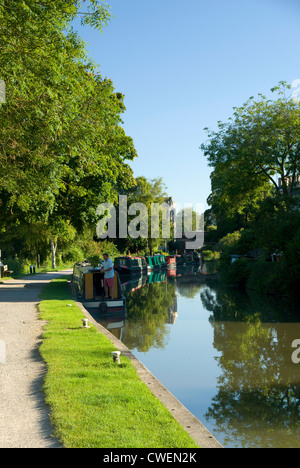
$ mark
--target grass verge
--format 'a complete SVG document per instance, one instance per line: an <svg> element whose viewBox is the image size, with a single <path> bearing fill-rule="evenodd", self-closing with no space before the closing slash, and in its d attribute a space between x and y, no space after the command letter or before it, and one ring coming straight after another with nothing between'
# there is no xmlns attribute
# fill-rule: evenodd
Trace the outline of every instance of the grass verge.
<svg viewBox="0 0 300 468"><path fill-rule="evenodd" d="M54 281L44 288L39 306L41 319L47 321L40 351L48 369L44 384L45 398L51 409L51 418L55 431L55 436L59 438L65 448L196 448L197 445L158 399L150 391L138 376L129 358L121 357L121 365L114 364L110 353L115 350L114 345L92 325L89 329L83 329L81 320L83 316L82 312L75 302L70 300L67 279Z"/></svg>

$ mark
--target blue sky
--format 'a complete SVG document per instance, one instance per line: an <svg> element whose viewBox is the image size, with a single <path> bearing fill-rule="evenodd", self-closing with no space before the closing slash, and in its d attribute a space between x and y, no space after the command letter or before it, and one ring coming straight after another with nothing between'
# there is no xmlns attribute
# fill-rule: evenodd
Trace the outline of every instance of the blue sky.
<svg viewBox="0 0 300 468"><path fill-rule="evenodd" d="M133 138L139 157L132 165L135 176L143 175L149 178L162 177L170 193L180 205L205 203L210 191L210 169L199 147L206 139L205 126L215 130L218 121L225 121L233 114L233 107L240 106L250 97L261 93L268 95L271 88L283 80L291 84L295 80L300 78L300 0L107 0L114 17L102 34L87 27L82 28L77 21L75 27L86 43L91 56L100 66L103 77L109 77L114 83L116 90L124 93L127 110L123 117L125 132Z"/></svg>

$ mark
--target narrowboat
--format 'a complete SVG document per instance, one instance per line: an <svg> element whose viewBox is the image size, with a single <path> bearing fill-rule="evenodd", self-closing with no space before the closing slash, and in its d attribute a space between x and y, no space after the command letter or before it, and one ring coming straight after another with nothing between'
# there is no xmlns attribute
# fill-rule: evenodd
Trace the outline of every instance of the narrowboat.
<svg viewBox="0 0 300 468"><path fill-rule="evenodd" d="M148 269L150 270L148 267L146 260L146 258L144 257L139 257L141 260L142 269L145 273L146 271L147 273Z"/></svg>
<svg viewBox="0 0 300 468"><path fill-rule="evenodd" d="M169 268L176 268L176 260L175 256L166 256L166 261L168 269Z"/></svg>
<svg viewBox="0 0 300 468"><path fill-rule="evenodd" d="M163 268L167 266L166 259L164 255L156 255L154 256L158 258L158 263L160 268Z"/></svg>
<svg viewBox="0 0 300 468"><path fill-rule="evenodd" d="M154 257L150 256L146 256L145 258L146 260L147 266L150 271L155 269L156 267L157 269L157 266L154 260Z"/></svg>
<svg viewBox="0 0 300 468"><path fill-rule="evenodd" d="M114 271L114 278L113 297L110 299L105 299L104 278L104 274L99 267L95 268L88 262L82 262L75 265L73 271L73 276L71 285L74 296L80 301L87 310L96 310L102 315L124 312L126 311L126 300L121 291L121 284L118 272Z"/></svg>
<svg viewBox="0 0 300 468"><path fill-rule="evenodd" d="M114 260L114 269L120 274L137 274L139 275L143 273L144 268L142 263L142 259L137 257L137 258L129 256L125 256L121 257L116 257Z"/></svg>
<svg viewBox="0 0 300 468"><path fill-rule="evenodd" d="M167 265L166 260L164 255L161 255L157 254L153 256L148 256L146 257L146 261L148 266L148 270L160 269L166 267Z"/></svg>

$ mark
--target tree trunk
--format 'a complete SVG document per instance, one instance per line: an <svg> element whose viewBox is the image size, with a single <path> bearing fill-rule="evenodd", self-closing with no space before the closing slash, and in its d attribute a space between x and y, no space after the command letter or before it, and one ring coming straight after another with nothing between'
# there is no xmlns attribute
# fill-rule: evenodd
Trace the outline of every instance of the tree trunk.
<svg viewBox="0 0 300 468"><path fill-rule="evenodd" d="M56 257L57 243L57 239L55 242L53 237L52 236L51 241L51 245L52 261L52 269L56 269Z"/></svg>

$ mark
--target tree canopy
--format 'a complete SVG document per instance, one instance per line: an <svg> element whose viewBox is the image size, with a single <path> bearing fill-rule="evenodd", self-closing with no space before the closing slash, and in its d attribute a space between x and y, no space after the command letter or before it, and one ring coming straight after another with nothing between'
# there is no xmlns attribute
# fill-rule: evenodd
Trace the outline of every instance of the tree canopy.
<svg viewBox="0 0 300 468"><path fill-rule="evenodd" d="M128 162L137 157L132 138L128 137L123 129L121 115L125 112L124 96L116 91L110 79L101 77L98 66L88 57L83 41L72 28L72 21L77 16L81 17L83 23L101 30L110 18L109 8L99 0L84 1L72 0L57 1L17 0L13 1L0 0L0 77L6 84L6 102L0 105L0 220L2 229L22 224L29 227L35 223L43 223L55 242L59 236L71 232L73 228L79 231L88 223L96 223L96 209L100 202L107 201L116 201L118 191L129 188L134 182L133 174Z"/></svg>
<svg viewBox="0 0 300 468"><path fill-rule="evenodd" d="M239 217L241 226L246 225L262 200L272 192L287 194L293 193L297 187L300 168L300 104L291 98L289 91L292 87L282 82L271 91L279 96L274 100L270 100L261 94L256 101L252 96L241 108L234 108L234 115L227 123L218 122L218 131L208 131L208 142L204 143L201 147L210 165L213 169L211 176L212 186L212 192L208 200L217 219L225 218L228 220Z"/></svg>
<svg viewBox="0 0 300 468"><path fill-rule="evenodd" d="M283 82L271 90L277 96L273 101L260 94L258 100L251 98L240 108L236 108L233 117L226 123L219 122L217 132L209 132L209 141L201 146L211 167L212 192L208 200L211 206L210 210L206 212L206 229L212 225L217 228L208 233L211 241L219 241L218 246L222 252L220 267L221 278L229 284L239 285L273 294L297 295L300 275L299 231L300 211L300 102L294 99L290 91L292 87ZM247 256L230 265L230 254Z"/></svg>

